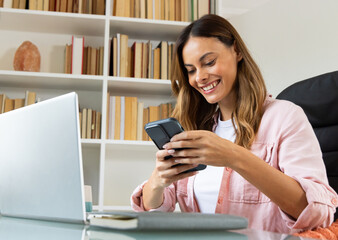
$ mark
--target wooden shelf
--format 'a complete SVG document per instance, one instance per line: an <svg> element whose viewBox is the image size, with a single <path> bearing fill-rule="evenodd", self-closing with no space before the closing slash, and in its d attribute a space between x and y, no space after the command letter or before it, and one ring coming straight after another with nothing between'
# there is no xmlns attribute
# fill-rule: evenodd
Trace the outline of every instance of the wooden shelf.
<svg viewBox="0 0 338 240"><path fill-rule="evenodd" d="M105 21L106 17L102 15L81 14L73 13L67 13L42 11L0 8L0 29L3 30L46 33L78 35L97 36L104 36L105 28Z"/></svg>
<svg viewBox="0 0 338 240"><path fill-rule="evenodd" d="M171 81L169 80L147 79L141 78L142 79L132 78L110 77L108 79L108 87L113 89L115 93L116 92L124 92L128 91L132 94L141 92L144 94L153 94L171 96Z"/></svg>
<svg viewBox="0 0 338 240"><path fill-rule="evenodd" d="M43 88L68 89L70 90L74 89L81 90L102 91L103 78L102 76L84 75L78 75L64 74L52 73L30 72L16 71L12 71L0 70L0 83L2 87L20 87L24 86L28 88Z"/></svg>
<svg viewBox="0 0 338 240"><path fill-rule="evenodd" d="M114 34L119 33L127 34L130 38L152 40L161 40L165 39L168 41L175 41L178 35L186 26L190 24L189 22L166 21L162 20L156 20L136 18L116 17L110 17L110 27L111 37L113 33Z"/></svg>

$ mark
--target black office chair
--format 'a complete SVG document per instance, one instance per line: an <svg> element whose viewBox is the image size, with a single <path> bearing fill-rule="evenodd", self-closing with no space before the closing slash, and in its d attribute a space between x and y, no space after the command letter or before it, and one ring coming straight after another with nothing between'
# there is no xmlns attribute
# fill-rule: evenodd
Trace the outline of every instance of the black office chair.
<svg viewBox="0 0 338 240"><path fill-rule="evenodd" d="M277 99L283 99L288 100L302 107L310 122L318 139L321 148L330 186L338 193L338 71L328 73L298 82L290 86L281 92L277 97ZM336 211L335 218L336 220L338 216Z"/></svg>

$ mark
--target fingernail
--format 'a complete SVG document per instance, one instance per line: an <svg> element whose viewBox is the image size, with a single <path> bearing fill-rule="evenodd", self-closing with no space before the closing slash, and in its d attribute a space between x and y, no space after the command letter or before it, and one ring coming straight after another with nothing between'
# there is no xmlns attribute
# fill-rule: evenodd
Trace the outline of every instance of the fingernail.
<svg viewBox="0 0 338 240"><path fill-rule="evenodd" d="M163 145L163 148L166 149L167 148L167 144Z"/></svg>
<svg viewBox="0 0 338 240"><path fill-rule="evenodd" d="M173 149L171 149L167 151L169 154L172 154L176 151Z"/></svg>
<svg viewBox="0 0 338 240"><path fill-rule="evenodd" d="M173 162L180 163L180 160L176 160Z"/></svg>

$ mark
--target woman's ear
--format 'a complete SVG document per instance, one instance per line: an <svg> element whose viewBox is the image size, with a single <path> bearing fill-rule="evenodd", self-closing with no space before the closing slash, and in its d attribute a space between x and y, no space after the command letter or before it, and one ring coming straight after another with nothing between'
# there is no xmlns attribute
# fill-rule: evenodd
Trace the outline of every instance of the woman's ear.
<svg viewBox="0 0 338 240"><path fill-rule="evenodd" d="M243 57L241 52L239 50L237 46L236 39L233 44L234 45L234 49L237 55L237 62L240 62L241 61Z"/></svg>

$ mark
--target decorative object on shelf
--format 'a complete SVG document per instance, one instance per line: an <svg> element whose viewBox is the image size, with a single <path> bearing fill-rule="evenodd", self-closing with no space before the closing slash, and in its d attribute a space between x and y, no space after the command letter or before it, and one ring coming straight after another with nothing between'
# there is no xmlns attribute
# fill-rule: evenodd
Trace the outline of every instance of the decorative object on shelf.
<svg viewBox="0 0 338 240"><path fill-rule="evenodd" d="M40 70L40 64L41 60L40 53L36 45L29 41L24 41L19 47L16 52L14 58L13 64L14 70L19 71L39 72Z"/></svg>

